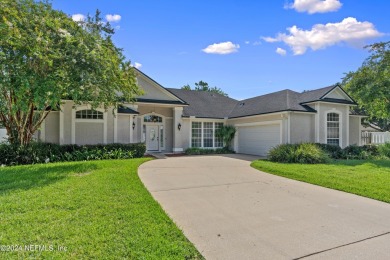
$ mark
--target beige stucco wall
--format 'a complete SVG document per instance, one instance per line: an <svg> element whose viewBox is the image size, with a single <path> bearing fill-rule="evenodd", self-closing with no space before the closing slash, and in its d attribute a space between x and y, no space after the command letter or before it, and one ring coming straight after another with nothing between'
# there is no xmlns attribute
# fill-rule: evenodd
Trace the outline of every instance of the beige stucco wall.
<svg viewBox="0 0 390 260"><path fill-rule="evenodd" d="M75 138L76 144L82 145L87 144L99 144L103 143L104 124L102 123L91 123L77 122L75 127L76 129L76 134Z"/></svg>
<svg viewBox="0 0 390 260"><path fill-rule="evenodd" d="M107 143L114 143L114 117L113 110L111 109L109 109L106 114L107 116ZM116 117L119 115L115 115Z"/></svg>
<svg viewBox="0 0 390 260"><path fill-rule="evenodd" d="M188 118L182 118L181 122L182 126L181 131L181 136L182 144L184 151L190 147L191 141L191 120ZM195 119L194 121L196 121Z"/></svg>
<svg viewBox="0 0 390 260"><path fill-rule="evenodd" d="M53 111L49 113L45 120L45 125L41 127L45 127L45 140L43 141L50 143L59 143L59 112L55 111Z"/></svg>
<svg viewBox="0 0 390 260"><path fill-rule="evenodd" d="M130 143L130 137L131 125L130 123L132 115L124 114L118 114L118 122L117 120L118 131L117 142L120 143Z"/></svg>
<svg viewBox="0 0 390 260"><path fill-rule="evenodd" d="M314 134L315 134L314 129L314 122L315 114L302 113L296 112L292 112L288 115L290 115L290 143L316 142L315 141Z"/></svg>
<svg viewBox="0 0 390 260"><path fill-rule="evenodd" d="M173 96L166 91L165 91L159 86L155 83L150 80L143 77L144 76L139 75L138 77L137 75L137 82L138 84L143 90L145 94L139 97L142 98L147 99L168 100L174 101L179 100Z"/></svg>
<svg viewBox="0 0 390 260"><path fill-rule="evenodd" d="M360 145L361 141L361 118L359 117L354 116L350 116L349 119L350 128L349 137L349 144L352 145Z"/></svg>
<svg viewBox="0 0 390 260"><path fill-rule="evenodd" d="M63 113L63 118L64 122L63 127L63 133L64 135L63 144L71 144L72 123L72 111L73 101L65 101L63 105L62 106L62 112L59 113Z"/></svg>

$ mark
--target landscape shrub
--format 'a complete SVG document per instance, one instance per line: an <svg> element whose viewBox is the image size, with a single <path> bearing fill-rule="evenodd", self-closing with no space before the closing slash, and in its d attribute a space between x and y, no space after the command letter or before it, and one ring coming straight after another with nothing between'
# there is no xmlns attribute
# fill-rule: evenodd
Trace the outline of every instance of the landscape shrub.
<svg viewBox="0 0 390 260"><path fill-rule="evenodd" d="M129 144L114 144L82 145L83 146L75 145L61 145L49 143L33 142L25 146L13 145L4 143L0 144L0 165L20 165L42 163L52 162L73 161L95 160L112 159L122 159L139 158L144 156L147 147L143 143Z"/></svg>
<svg viewBox="0 0 390 260"><path fill-rule="evenodd" d="M196 148L189 148L185 150L185 154L190 155L199 155L216 154L228 154L235 153L235 152L225 147L223 148L212 149Z"/></svg>
<svg viewBox="0 0 390 260"><path fill-rule="evenodd" d="M378 153L380 156L390 158L390 142L387 142L387 143L380 145L377 147L378 151Z"/></svg>
<svg viewBox="0 0 390 260"><path fill-rule="evenodd" d="M339 159L343 158L344 154L343 155L343 150L340 146L336 145L324 144L320 143L316 143L316 145L328 154L331 158L335 159Z"/></svg>
<svg viewBox="0 0 390 260"><path fill-rule="evenodd" d="M303 143L299 144L281 144L270 150L268 157L270 161L284 163L296 163L309 164L324 163L328 161L329 157L327 153L315 144L311 143Z"/></svg>

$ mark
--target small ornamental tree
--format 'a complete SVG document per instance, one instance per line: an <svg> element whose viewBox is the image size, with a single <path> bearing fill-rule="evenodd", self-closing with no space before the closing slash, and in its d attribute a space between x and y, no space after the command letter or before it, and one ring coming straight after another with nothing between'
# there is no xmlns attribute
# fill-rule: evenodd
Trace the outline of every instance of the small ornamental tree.
<svg viewBox="0 0 390 260"><path fill-rule="evenodd" d="M108 23L103 23L98 10L94 17L89 17L84 21L76 22L64 13L53 9L50 3L31 0L1 0L0 6L0 121L7 130L10 143L25 145L29 143L43 121L52 110L58 110L62 99L71 99L77 104L89 104L93 108L100 106L107 108L112 106L117 108L119 92L121 100L130 101L141 92L137 86L134 72L129 61L126 61L121 49L117 48L113 43L111 37L114 31Z"/></svg>
<svg viewBox="0 0 390 260"><path fill-rule="evenodd" d="M218 138L222 138L224 145L225 148L228 150L234 137L236 132L236 128L234 126L230 125L225 125L220 128L216 130L216 135Z"/></svg>

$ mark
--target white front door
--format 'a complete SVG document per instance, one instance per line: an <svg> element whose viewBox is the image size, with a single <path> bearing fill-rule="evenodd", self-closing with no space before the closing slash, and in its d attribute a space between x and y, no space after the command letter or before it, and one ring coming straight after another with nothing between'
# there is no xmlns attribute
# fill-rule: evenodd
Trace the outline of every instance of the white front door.
<svg viewBox="0 0 390 260"><path fill-rule="evenodd" d="M146 147L148 151L158 151L159 149L159 135L158 126L152 125L147 125L146 128Z"/></svg>

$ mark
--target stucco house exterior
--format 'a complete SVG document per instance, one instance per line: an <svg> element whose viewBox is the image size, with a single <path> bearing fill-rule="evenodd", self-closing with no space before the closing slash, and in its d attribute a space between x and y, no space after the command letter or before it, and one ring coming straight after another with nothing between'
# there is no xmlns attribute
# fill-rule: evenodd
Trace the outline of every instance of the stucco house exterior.
<svg viewBox="0 0 390 260"><path fill-rule="evenodd" d="M215 136L215 131L224 124L233 125L238 129L234 141L234 150L239 153L251 154L263 156L274 146L284 143L316 142L333 144L345 147L351 144L361 145L361 116L352 114L350 108L356 105L355 101L345 93L340 86L332 86L300 93L289 90L280 91L240 101L211 92L207 92L165 88L137 69L137 83L144 90L145 94L137 98L136 102L122 105L117 111L100 109L93 111L87 106L75 106L71 100L64 100L60 111L50 112L36 137L42 141L63 144L129 143L145 142L148 151L173 152L181 152L190 147L215 148L224 146L222 141Z"/></svg>

